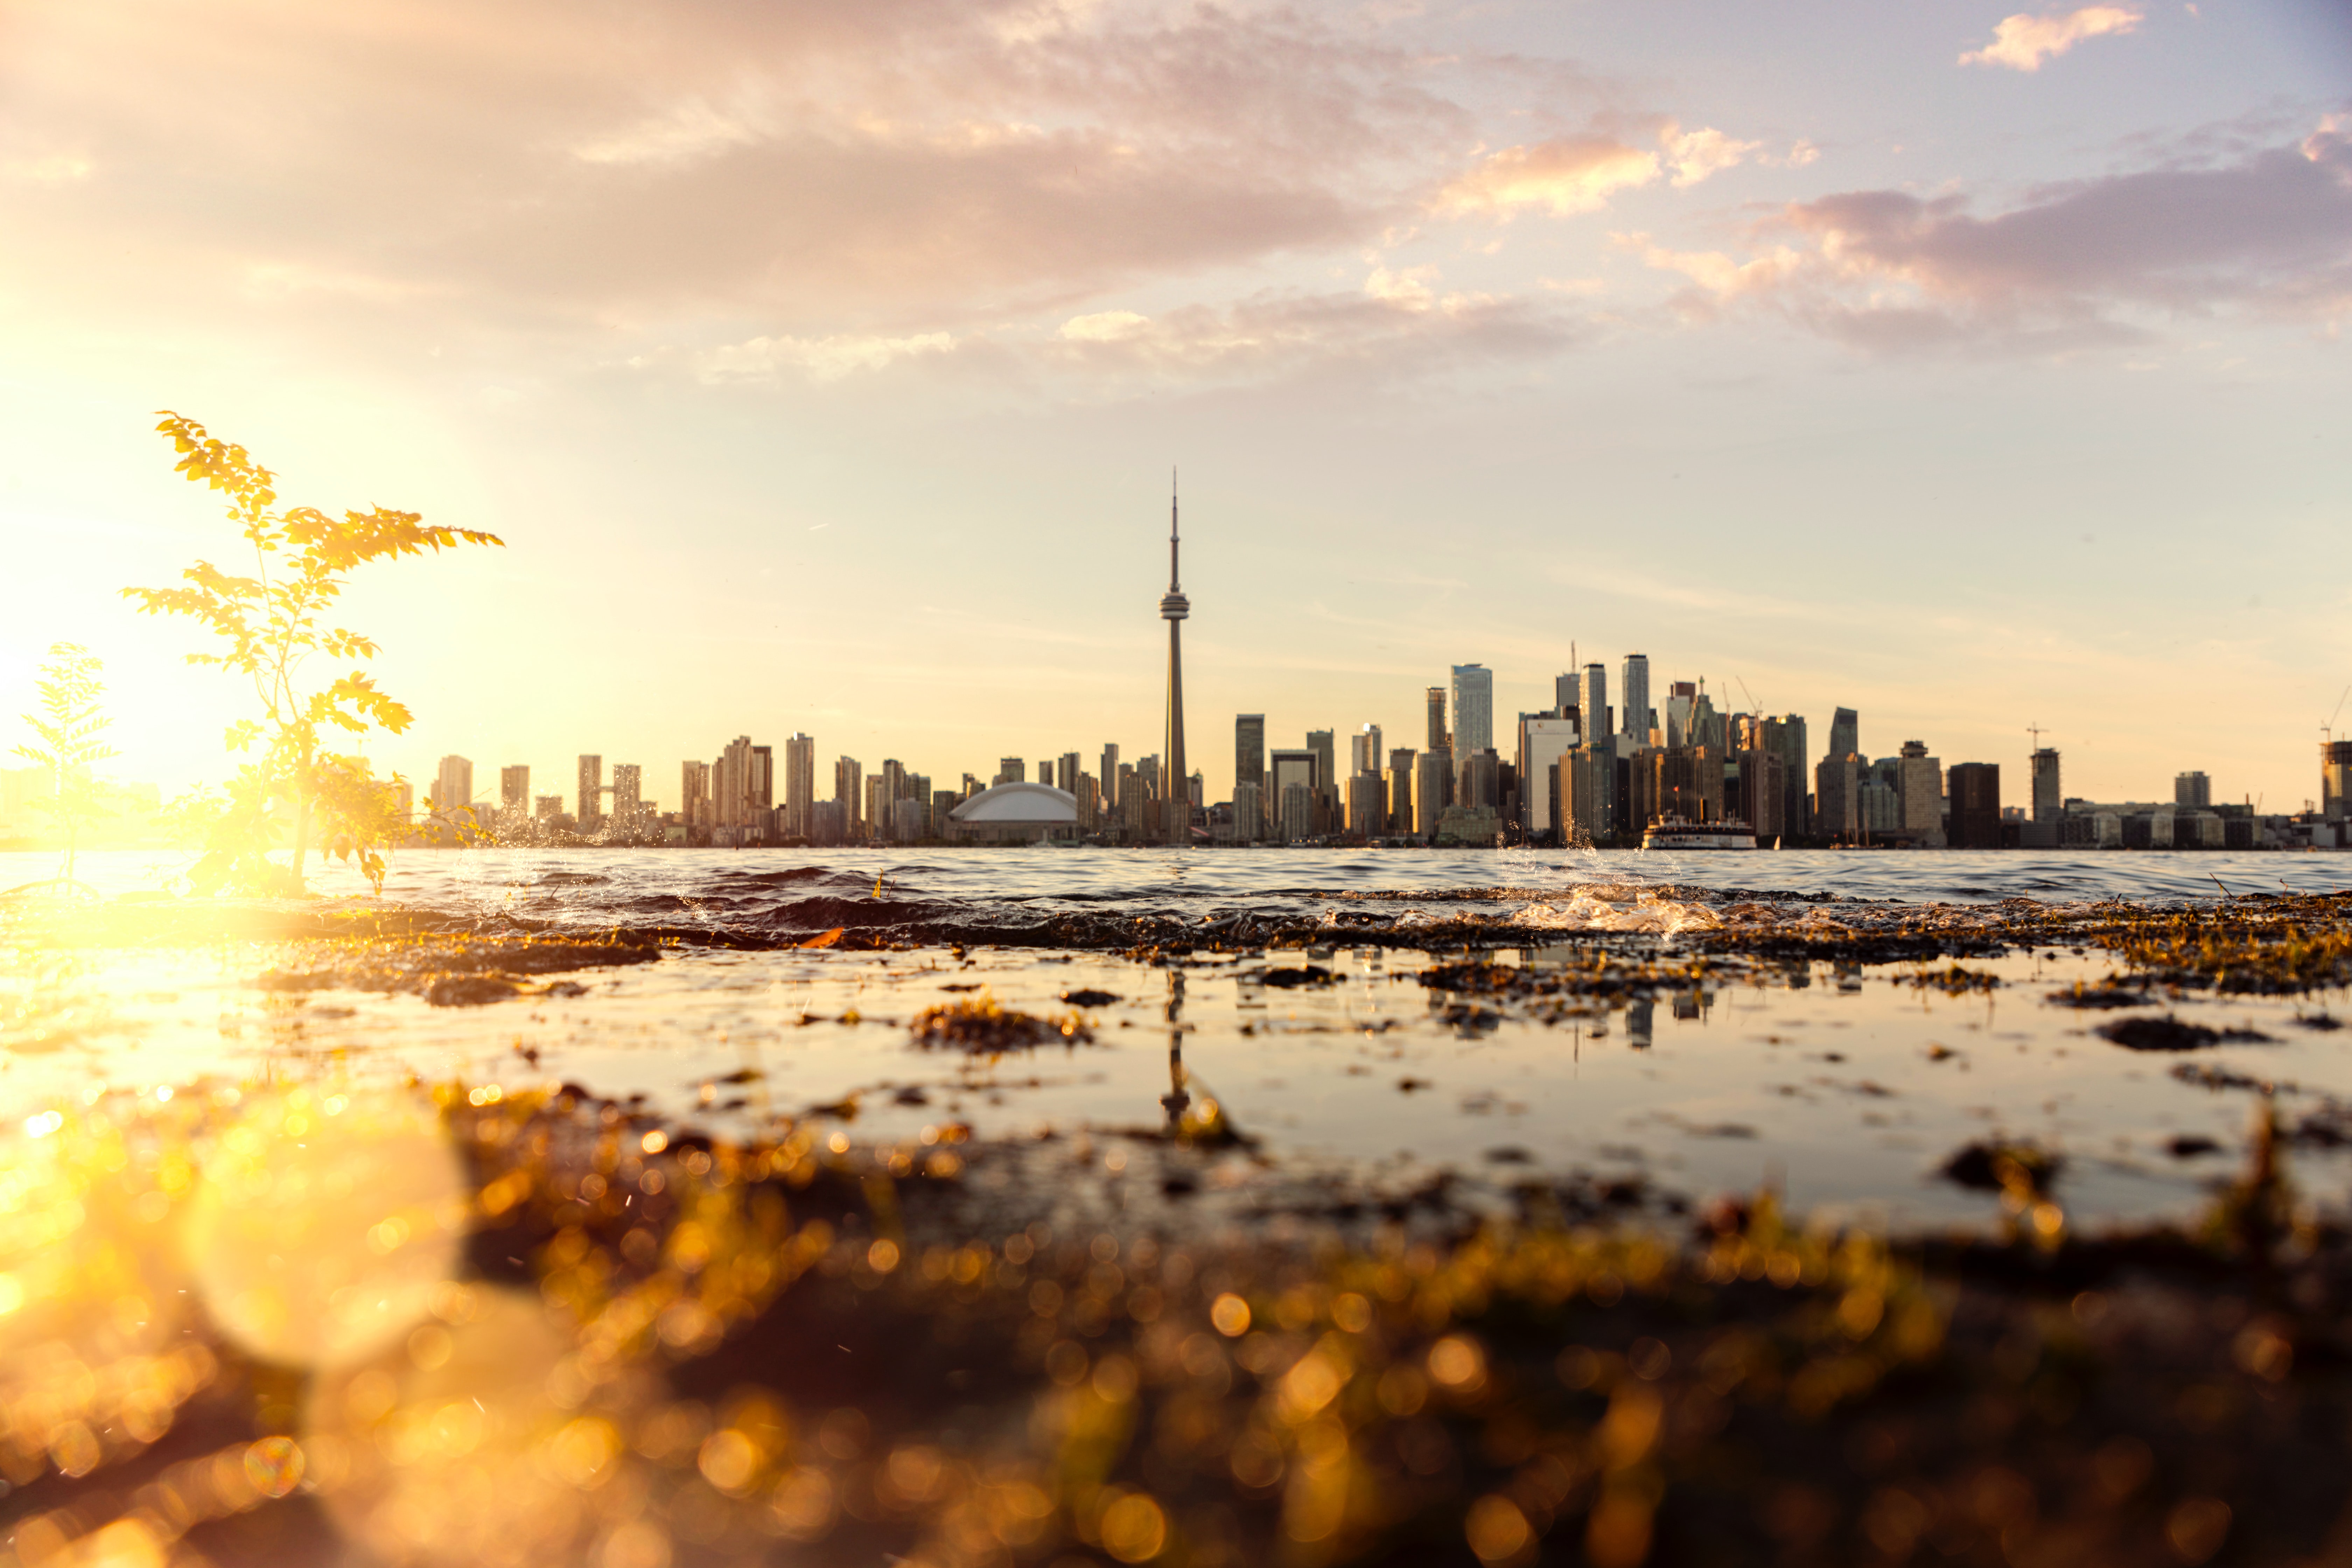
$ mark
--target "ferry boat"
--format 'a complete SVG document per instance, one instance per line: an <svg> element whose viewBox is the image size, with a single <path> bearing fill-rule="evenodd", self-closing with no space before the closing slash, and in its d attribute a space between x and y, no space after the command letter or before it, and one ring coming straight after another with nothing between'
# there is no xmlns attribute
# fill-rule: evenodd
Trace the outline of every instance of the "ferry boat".
<svg viewBox="0 0 2352 1568"><path fill-rule="evenodd" d="M1678 850L1755 850L1759 847L1750 825L1735 819L1694 823L1675 815L1656 819L1644 831L1641 847L1644 849Z"/></svg>

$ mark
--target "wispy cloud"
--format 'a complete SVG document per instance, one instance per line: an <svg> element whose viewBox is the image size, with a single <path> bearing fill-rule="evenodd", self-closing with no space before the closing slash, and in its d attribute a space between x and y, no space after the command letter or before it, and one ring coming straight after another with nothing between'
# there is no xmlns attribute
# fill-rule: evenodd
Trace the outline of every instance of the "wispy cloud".
<svg viewBox="0 0 2352 1568"><path fill-rule="evenodd" d="M2137 8L2099 4L2056 16L2011 15L1997 24L1992 43L1961 55L1958 63L2002 67L2030 73L2037 71L2045 60L2063 54L2084 39L2105 35L2131 33L2139 26L2144 15Z"/></svg>
<svg viewBox="0 0 2352 1568"><path fill-rule="evenodd" d="M784 372L796 372L815 382L830 382L856 373L877 371L899 360L947 353L956 347L955 338L943 331L898 337L838 335L817 339L762 336L712 350L700 356L697 367L699 377L709 383L772 381Z"/></svg>
<svg viewBox="0 0 2352 1568"><path fill-rule="evenodd" d="M1674 187L1687 187L1739 163L1762 144L1735 140L1710 127L1685 132L1673 119L1660 121L1654 151L1607 134L1575 135L1510 147L1489 155L1441 189L1433 205L1444 216L1483 215L1507 218L1529 209L1566 216L1599 209L1616 193L1650 184L1670 169Z"/></svg>

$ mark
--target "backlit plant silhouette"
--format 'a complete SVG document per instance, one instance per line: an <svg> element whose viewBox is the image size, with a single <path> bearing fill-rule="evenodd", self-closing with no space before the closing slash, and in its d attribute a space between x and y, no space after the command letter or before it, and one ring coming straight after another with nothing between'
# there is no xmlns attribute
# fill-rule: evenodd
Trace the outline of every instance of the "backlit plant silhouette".
<svg viewBox="0 0 2352 1568"><path fill-rule="evenodd" d="M251 680L262 714L230 726L226 742L233 752L260 752L230 783L226 805L207 825L204 855L190 878L196 890L300 895L306 853L313 838L340 859L353 860L380 891L385 867L383 852L403 826L392 786L372 779L362 758L327 751L321 741L375 729L400 734L412 714L356 668L325 684L302 682L303 667L316 655L339 662L373 657L378 645L354 632L321 625L352 568L367 563L465 544L503 545L492 533L423 525L420 514L386 510L346 510L340 522L310 506L277 510L277 477L239 447L213 438L197 422L167 411L157 429L172 439L184 477L227 494L227 514L255 552L256 575L234 577L202 559L181 574L187 587L123 589L146 612L188 616L201 622L226 644L224 651L187 655L190 663L222 667ZM291 863L281 867L269 853L290 837Z"/></svg>
<svg viewBox="0 0 2352 1568"><path fill-rule="evenodd" d="M89 766L117 753L96 737L112 722L100 709L101 661L76 644L58 642L50 647L37 683L43 714L23 714L39 743L16 745L14 752L49 773L52 794L47 809L64 837L64 856L58 881L72 883L79 834L82 823L105 813L98 802Z"/></svg>

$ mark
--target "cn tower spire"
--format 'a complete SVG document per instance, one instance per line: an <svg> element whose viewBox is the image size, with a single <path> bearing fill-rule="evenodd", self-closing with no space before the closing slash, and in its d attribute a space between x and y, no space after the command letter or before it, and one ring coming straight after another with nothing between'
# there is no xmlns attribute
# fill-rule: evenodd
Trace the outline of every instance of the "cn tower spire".
<svg viewBox="0 0 2352 1568"><path fill-rule="evenodd" d="M1171 467L1171 579L1169 591L1160 602L1160 616L1168 622L1170 632L1164 774L1165 837L1171 844L1189 845L1192 838L1191 801L1185 755L1181 658L1181 624L1189 616L1189 603L1181 592L1179 567L1180 538L1176 470Z"/></svg>

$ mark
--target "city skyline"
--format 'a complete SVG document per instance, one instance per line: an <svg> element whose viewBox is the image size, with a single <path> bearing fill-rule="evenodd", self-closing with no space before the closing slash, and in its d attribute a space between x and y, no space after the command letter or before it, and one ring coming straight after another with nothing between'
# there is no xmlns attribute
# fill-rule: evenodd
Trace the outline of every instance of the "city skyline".
<svg viewBox="0 0 2352 1568"><path fill-rule="evenodd" d="M2201 767L2219 798L2306 798L2311 748L2352 670L2352 417L2339 333L2352 242L2352 25L2316 0L2116 9L2131 22L2004 49L2014 4L1483 6L914 4L887 16L714 0L671 16L652 52L615 16L438 0L177 9L81 0L16 7L0 58L0 714L26 711L40 650L64 637L105 659L122 776L177 790L220 776L236 684L182 666L185 628L135 616L117 591L200 557L233 566L232 535L155 449L154 409L178 407L269 458L289 502L394 506L508 540L506 552L392 569L350 599L416 731L364 748L424 787L437 757L492 740L551 780L586 743L656 766L753 726L942 773L1018 742L1034 757L1160 732L1165 634L1131 613L1158 574L1160 475L1181 458L1202 605L1183 631L1185 696L1195 715L1265 710L1271 736L1376 722L1399 740L1421 731L1413 694L1473 660L1494 670L1496 715L1545 708L1574 642L1821 722L1835 703L1954 755L2018 763L2024 728L2043 725L2087 793L2111 797Z"/></svg>

